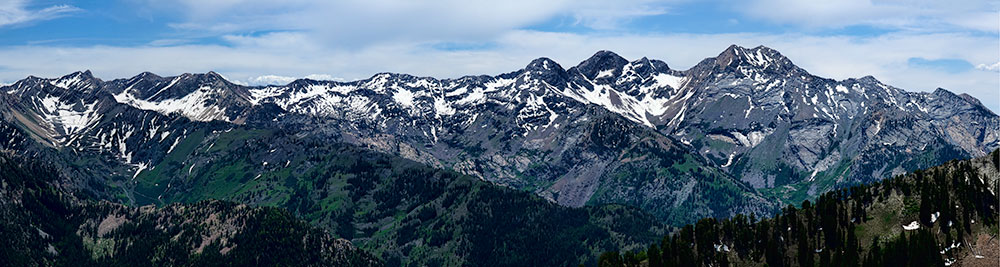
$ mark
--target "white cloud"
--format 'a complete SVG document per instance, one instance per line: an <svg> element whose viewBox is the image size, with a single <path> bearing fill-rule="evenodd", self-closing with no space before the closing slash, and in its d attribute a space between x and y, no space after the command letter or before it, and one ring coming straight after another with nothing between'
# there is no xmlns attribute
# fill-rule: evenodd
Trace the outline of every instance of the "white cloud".
<svg viewBox="0 0 1000 267"><path fill-rule="evenodd" d="M304 32L272 32L257 36L239 35L223 35L222 39L238 47L251 47L263 49L279 49L283 50L288 49L300 52L321 50L324 46L315 38Z"/></svg>
<svg viewBox="0 0 1000 267"><path fill-rule="evenodd" d="M294 77L284 76L272 75L264 75L256 77L250 78L248 84L251 85L282 85L290 83L298 78Z"/></svg>
<svg viewBox="0 0 1000 267"><path fill-rule="evenodd" d="M1000 72L1000 62L998 62L990 65L984 64L980 64L976 66L976 69L985 71L989 71Z"/></svg>
<svg viewBox="0 0 1000 267"><path fill-rule="evenodd" d="M839 28L849 26L863 25L900 30L935 31L949 30L954 28L997 33L1000 28L997 2L970 0L937 1L933 0L852 0L826 1L772 0L754 0L733 5L738 12L757 18L779 23L803 26L810 28Z"/></svg>
<svg viewBox="0 0 1000 267"><path fill-rule="evenodd" d="M889 11L890 7L876 6L869 1L865 0L819 1L772 0L771 0L756 0L748 3L740 11L752 16L780 22L791 22L804 23L810 26L840 26L855 23L859 20L870 18Z"/></svg>
<svg viewBox="0 0 1000 267"><path fill-rule="evenodd" d="M343 81L345 80L328 74L309 74L311 75L307 75L303 78L309 79L316 80L328 81L326 80L335 81Z"/></svg>
<svg viewBox="0 0 1000 267"><path fill-rule="evenodd" d="M180 31L195 35L227 35L236 42L250 42L255 38L274 38L269 34L275 32L294 32L307 34L322 45L353 49L377 43L401 42L476 42L491 39L512 29L519 29L565 16L574 24L596 29L613 29L634 18L667 13L671 5L682 0L634 0L612 1L590 0L557 0L547 1L525 0L492 1L474 0L442 0L420 1L394 0L356 0L334 1L304 0L278 1L256 0L228 0L220 1L176 0L172 1L149 1L147 5L159 11L180 15L181 19L169 25Z"/></svg>
<svg viewBox="0 0 1000 267"><path fill-rule="evenodd" d="M0 27L28 23L37 21L53 19L74 12L81 11L77 8L69 5L57 5L37 10L28 10L26 6L28 4L26 0L5 0L0 3Z"/></svg>
<svg viewBox="0 0 1000 267"><path fill-rule="evenodd" d="M640 17L667 14L670 9L670 5L680 1L636 0L638 1L574 1L569 6L563 7L563 10L575 19L576 23L595 29L615 29L619 27L621 23L630 19Z"/></svg>
<svg viewBox="0 0 1000 267"><path fill-rule="evenodd" d="M188 19L173 26L187 30L226 33L239 33L263 31L305 31L321 40L340 45L362 45L374 42L385 41L424 39L470 38L474 36L487 36L512 28L522 27L548 18L568 1L548 1L518 0L488 3L480 1L450 0L426 1L368 0L326 1L308 1L298 0L288 1L242 0L222 1L204 5L205 1L179 0L176 5L163 3L167 8L183 14Z"/></svg>
<svg viewBox="0 0 1000 267"><path fill-rule="evenodd" d="M246 82L239 81L241 84L254 86L265 85L284 85L292 82L299 79L304 78L313 80L330 81L343 81L343 79L338 78L328 74L310 74L303 77L284 76L276 75L263 75L249 78Z"/></svg>

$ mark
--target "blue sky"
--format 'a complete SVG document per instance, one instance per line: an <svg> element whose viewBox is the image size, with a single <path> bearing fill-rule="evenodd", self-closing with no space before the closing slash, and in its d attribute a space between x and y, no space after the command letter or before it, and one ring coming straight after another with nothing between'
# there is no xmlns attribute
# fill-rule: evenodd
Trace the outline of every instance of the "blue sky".
<svg viewBox="0 0 1000 267"><path fill-rule="evenodd" d="M1000 6L996 1L850 0L830 1L752 0L737 1L639 0L599 1L594 0L512 1L439 0L411 1L400 0L282 1L246 0L124 0L90 1L4 0L0 5L0 82L9 83L30 75L52 77L87 68L103 79L130 77L146 70L165 75L214 70L233 80L248 84L282 83L298 77L353 80L388 71L439 77L501 73L521 68L536 57L549 57L569 68L599 50L611 50L631 59L646 56L663 60L673 68L684 70L706 57L715 56L731 43L746 46L765 45L779 50L797 64L816 75L838 79L872 75L885 82L912 91L930 91L939 87L975 96L995 111L1000 109Z"/></svg>

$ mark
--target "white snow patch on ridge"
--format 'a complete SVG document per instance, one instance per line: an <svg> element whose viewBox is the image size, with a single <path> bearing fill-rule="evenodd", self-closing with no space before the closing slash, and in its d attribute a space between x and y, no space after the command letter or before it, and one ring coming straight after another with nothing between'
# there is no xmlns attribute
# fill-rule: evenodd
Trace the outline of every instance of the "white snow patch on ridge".
<svg viewBox="0 0 1000 267"><path fill-rule="evenodd" d="M255 105L259 104L261 100L269 98L278 96L282 94L286 88L280 87L267 87L263 88L257 89L252 89L248 90L251 95L251 100L250 98L251 103Z"/></svg>
<svg viewBox="0 0 1000 267"><path fill-rule="evenodd" d="M166 114L177 113L196 121L207 121L216 120L229 121L225 116L225 109L212 105L206 104L206 100L211 94L213 89L204 85L197 90L179 99L170 99L156 102L152 101L148 101L136 98L127 91L113 96L117 102L127 104L140 109L156 111Z"/></svg>
<svg viewBox="0 0 1000 267"><path fill-rule="evenodd" d="M461 87L463 88L459 88L453 91L448 92L444 95L447 97L459 96L464 94L466 93L468 89L465 87Z"/></svg>
<svg viewBox="0 0 1000 267"><path fill-rule="evenodd" d="M740 132L734 131L730 133L739 141L741 145L749 147L754 147L760 144L773 130L769 129L766 132L756 131L751 132L745 135Z"/></svg>
<svg viewBox="0 0 1000 267"><path fill-rule="evenodd" d="M435 98L434 103L435 110L436 114L440 117L442 115L454 115L457 111L449 105L443 98Z"/></svg>
<svg viewBox="0 0 1000 267"><path fill-rule="evenodd" d="M143 162L136 165L137 169L132 178L134 180L143 170L147 169L148 165L147 163Z"/></svg>
<svg viewBox="0 0 1000 267"><path fill-rule="evenodd" d="M395 101L400 104L406 106L412 107L414 99L414 93L408 90L401 88L397 88L397 90L392 96Z"/></svg>
<svg viewBox="0 0 1000 267"><path fill-rule="evenodd" d="M483 91L485 92L492 92L496 91L500 88L502 87L506 87L511 85L517 80L515 79L496 78L495 80L485 83L484 85L487 89Z"/></svg>
<svg viewBox="0 0 1000 267"><path fill-rule="evenodd" d="M176 77L166 86L162 88L155 93L151 96L148 98L151 99L155 97L169 88L170 88L178 82L181 78L179 75L178 77Z"/></svg>
<svg viewBox="0 0 1000 267"><path fill-rule="evenodd" d="M58 97L52 96L48 96L41 99L42 108L44 109L43 115L45 120L52 126L60 126L68 136L84 129L88 126L98 121L102 116L95 112L96 103L85 104L81 100L80 105L83 111L78 111L73 107L78 105L64 103L60 101Z"/></svg>
<svg viewBox="0 0 1000 267"><path fill-rule="evenodd" d="M661 87L666 86L670 86L671 88L678 89L687 81L687 77L680 77L662 73L653 76L653 78L656 82L656 86Z"/></svg>
<svg viewBox="0 0 1000 267"><path fill-rule="evenodd" d="M313 98L313 97L321 95L328 92L331 89L325 85L310 85L305 88L305 92L292 94L287 98L289 102L295 103L305 99Z"/></svg>
<svg viewBox="0 0 1000 267"><path fill-rule="evenodd" d="M845 86L841 85L838 85L835 87L837 92L846 93L848 93L849 92L847 88Z"/></svg>
<svg viewBox="0 0 1000 267"><path fill-rule="evenodd" d="M71 78L65 79L60 79L49 82L54 86L64 89L68 89L72 86L82 81L79 76L80 75L76 75Z"/></svg>
<svg viewBox="0 0 1000 267"><path fill-rule="evenodd" d="M614 70L612 69L607 69L609 70L604 70L599 72L595 79L598 79L608 77L612 77L613 75Z"/></svg>
<svg viewBox="0 0 1000 267"><path fill-rule="evenodd" d="M736 153L735 151L728 156L728 160L727 161L724 165L721 166L719 166L724 168L730 166L732 164L734 157Z"/></svg>

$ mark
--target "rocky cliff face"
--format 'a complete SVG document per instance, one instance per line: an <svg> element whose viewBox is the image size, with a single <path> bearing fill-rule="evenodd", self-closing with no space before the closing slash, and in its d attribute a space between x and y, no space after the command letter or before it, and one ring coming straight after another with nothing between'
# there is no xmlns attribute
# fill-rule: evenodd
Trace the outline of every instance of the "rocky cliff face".
<svg viewBox="0 0 1000 267"><path fill-rule="evenodd" d="M1000 119L972 97L956 95L942 88L928 94L908 92L882 83L870 76L839 81L814 76L795 66L777 52L765 47L749 49L733 46L715 58L707 59L686 72L691 81L686 88L693 91L691 99L678 106L685 111L672 122L665 124L661 131L693 145L697 152L735 176L757 188L781 188L779 196L797 201L829 189L834 185L875 181L916 169L935 165L950 159L981 156L1000 146ZM792 190L807 191L805 196Z"/></svg>

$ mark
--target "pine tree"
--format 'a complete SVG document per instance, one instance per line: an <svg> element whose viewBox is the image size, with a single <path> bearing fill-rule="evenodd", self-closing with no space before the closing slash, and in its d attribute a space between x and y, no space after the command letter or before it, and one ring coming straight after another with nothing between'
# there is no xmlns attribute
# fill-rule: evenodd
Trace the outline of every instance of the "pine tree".
<svg viewBox="0 0 1000 267"><path fill-rule="evenodd" d="M820 253L820 257L819 266L823 267L828 266L832 266L830 262L830 251L829 249L825 249L821 252Z"/></svg>
<svg viewBox="0 0 1000 267"><path fill-rule="evenodd" d="M622 260L624 264L624 266L629 267L638 267L639 265L639 260L637 256L634 252L630 251L628 251L623 254Z"/></svg>
<svg viewBox="0 0 1000 267"><path fill-rule="evenodd" d="M697 251L701 265L711 265L713 256L716 252L714 247L718 241L718 235L715 226L715 218L706 218L698 221L695 230L695 239Z"/></svg>
<svg viewBox="0 0 1000 267"><path fill-rule="evenodd" d="M648 259L649 267L664 267L662 256L660 250L656 244L651 244L647 250L647 255Z"/></svg>
<svg viewBox="0 0 1000 267"><path fill-rule="evenodd" d="M683 227L678 237L677 243L675 245L676 252L675 254L678 259L678 265L683 266L692 266L696 265L695 251L693 246L694 240L694 228L690 225Z"/></svg>
<svg viewBox="0 0 1000 267"><path fill-rule="evenodd" d="M926 184L921 185L920 200L920 205L919 218L922 223L927 226L931 225L931 208L932 203L930 185Z"/></svg>
<svg viewBox="0 0 1000 267"><path fill-rule="evenodd" d="M662 262L664 266L676 266L677 264L675 256L675 250L673 245L676 240L669 235L666 235L661 241L661 254Z"/></svg>
<svg viewBox="0 0 1000 267"><path fill-rule="evenodd" d="M879 243L879 239L876 235L873 239L871 247L865 259L863 266L866 267L872 267L883 266L881 261L882 257L882 252Z"/></svg>
<svg viewBox="0 0 1000 267"><path fill-rule="evenodd" d="M785 266L784 249L782 245L779 241L780 240L778 231L775 231L770 237L765 240L766 245L765 248L765 256L767 264L771 266Z"/></svg>
<svg viewBox="0 0 1000 267"><path fill-rule="evenodd" d="M598 267L620 267L624 265L621 257L617 251L608 251L610 252L605 252L600 255L598 261Z"/></svg>
<svg viewBox="0 0 1000 267"><path fill-rule="evenodd" d="M815 266L814 254L814 250L811 245L808 239L805 226L799 223L797 233L797 242L798 260L800 266L810 267Z"/></svg>
<svg viewBox="0 0 1000 267"><path fill-rule="evenodd" d="M846 229L848 233L846 242L844 246L844 251L843 264L840 266L857 266L860 262L859 249L860 251L860 245L857 238L853 224Z"/></svg>

